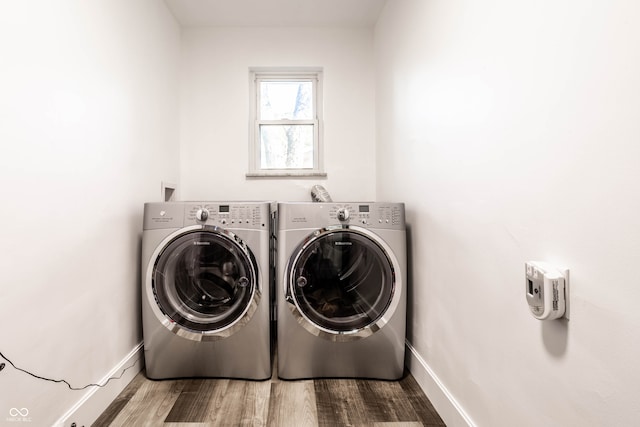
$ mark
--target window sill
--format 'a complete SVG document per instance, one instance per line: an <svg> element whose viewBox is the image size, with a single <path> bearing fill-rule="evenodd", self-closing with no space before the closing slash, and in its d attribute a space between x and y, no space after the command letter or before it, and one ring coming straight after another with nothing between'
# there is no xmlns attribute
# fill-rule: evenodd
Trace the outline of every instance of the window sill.
<svg viewBox="0 0 640 427"><path fill-rule="evenodd" d="M327 178L327 172L303 171L271 171L269 172L250 172L245 175L247 179L274 178Z"/></svg>

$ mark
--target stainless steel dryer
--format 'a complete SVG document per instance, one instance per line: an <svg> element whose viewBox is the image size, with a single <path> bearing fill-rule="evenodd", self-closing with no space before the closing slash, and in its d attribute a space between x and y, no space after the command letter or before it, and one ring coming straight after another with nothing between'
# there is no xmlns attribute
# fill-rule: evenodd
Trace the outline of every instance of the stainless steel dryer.
<svg viewBox="0 0 640 427"><path fill-rule="evenodd" d="M389 379L399 379L403 374L404 364L406 314L406 237L404 203L356 203L279 203L278 208L276 301L277 305L277 342L278 376L284 379L331 377L347 377Z"/></svg>
<svg viewBox="0 0 640 427"><path fill-rule="evenodd" d="M269 258L271 204L255 202L170 202L145 204L142 246L142 314L146 373L149 378L158 379L185 377L222 377L260 380L271 377Z"/></svg>

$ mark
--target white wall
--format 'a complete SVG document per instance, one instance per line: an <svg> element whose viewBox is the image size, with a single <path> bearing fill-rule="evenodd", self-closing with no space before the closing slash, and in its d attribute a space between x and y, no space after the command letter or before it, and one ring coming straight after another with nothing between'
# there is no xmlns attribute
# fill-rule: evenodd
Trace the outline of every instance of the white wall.
<svg viewBox="0 0 640 427"><path fill-rule="evenodd" d="M640 3L632 1L491 1L389 0L375 30L377 85L377 197L405 200L411 229L412 280L409 340L426 364L477 426L632 426L640 420L640 324L638 267L640 263L640 67ZM571 320L542 323L529 315L524 295L524 261L545 260L571 269Z"/></svg>
<svg viewBox="0 0 640 427"><path fill-rule="evenodd" d="M163 3L155 0L129 1L34 0L2 3L0 18L0 182L2 186L0 256L0 312L4 321L0 334L0 351L20 367L47 378L65 379L77 387L100 380L141 342L139 299L139 254L143 201L160 200L160 181L178 182L178 98L179 28ZM37 380L8 366L0 374L0 424L16 425L10 418L10 408L28 408L31 425L50 426L89 391L71 391L64 385ZM71 420L83 425L91 420Z"/></svg>
<svg viewBox="0 0 640 427"><path fill-rule="evenodd" d="M309 190L315 184L323 184L335 200L357 199L370 201L375 195L375 122L373 52L373 35L371 29L218 27L201 29L184 29L182 37L182 76L180 109L181 125L181 200L310 200ZM324 156L328 178L290 179L247 179L249 124L249 68L264 66L319 66L324 68Z"/></svg>

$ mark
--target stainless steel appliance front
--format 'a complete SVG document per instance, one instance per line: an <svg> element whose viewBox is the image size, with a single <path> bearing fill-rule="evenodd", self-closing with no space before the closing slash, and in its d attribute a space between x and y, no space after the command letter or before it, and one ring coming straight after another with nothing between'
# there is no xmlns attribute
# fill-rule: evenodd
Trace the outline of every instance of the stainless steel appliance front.
<svg viewBox="0 0 640 427"><path fill-rule="evenodd" d="M142 268L143 308L143 329L147 377L156 379L182 377L223 377L257 379L268 379L271 374L269 260L270 222L270 203L181 202L177 203L150 203L145 205Z"/></svg>

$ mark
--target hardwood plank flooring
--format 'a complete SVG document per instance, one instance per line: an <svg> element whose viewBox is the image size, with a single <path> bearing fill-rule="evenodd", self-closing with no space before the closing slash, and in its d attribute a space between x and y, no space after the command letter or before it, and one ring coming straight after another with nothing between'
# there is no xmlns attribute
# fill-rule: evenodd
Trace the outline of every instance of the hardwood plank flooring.
<svg viewBox="0 0 640 427"><path fill-rule="evenodd" d="M312 427L366 426L385 427L446 426L409 372L400 381L386 381L355 379L324 379L291 381L279 380L275 374L270 381L253 381L222 379L187 379L155 381L146 378L143 371L136 376L93 425L97 427L142 426L185 427L225 426Z"/></svg>
<svg viewBox="0 0 640 427"><path fill-rule="evenodd" d="M314 426L318 425L317 409L314 386L313 380L302 380L300 381L278 381L271 384L269 400L269 410L267 426L291 427L304 426ZM292 410L296 410L294 414Z"/></svg>

